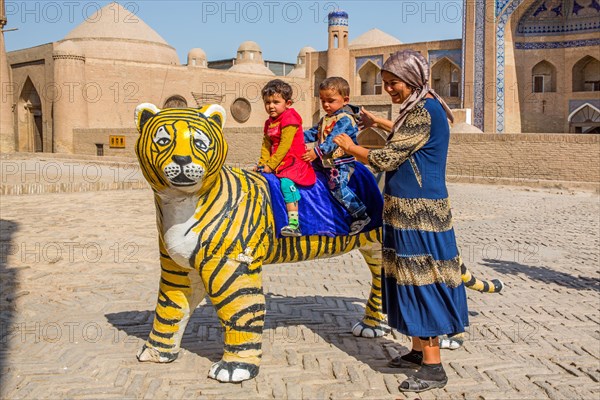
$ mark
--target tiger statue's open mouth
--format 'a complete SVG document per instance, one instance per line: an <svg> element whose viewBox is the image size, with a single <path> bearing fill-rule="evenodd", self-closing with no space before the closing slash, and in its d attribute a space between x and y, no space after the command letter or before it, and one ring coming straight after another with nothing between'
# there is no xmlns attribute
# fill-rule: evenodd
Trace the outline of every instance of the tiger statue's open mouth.
<svg viewBox="0 0 600 400"><path fill-rule="evenodd" d="M163 172L168 180L174 186L189 186L201 183L203 177L205 173L205 169L200 165L193 163L190 156L173 156L173 161L163 168Z"/></svg>

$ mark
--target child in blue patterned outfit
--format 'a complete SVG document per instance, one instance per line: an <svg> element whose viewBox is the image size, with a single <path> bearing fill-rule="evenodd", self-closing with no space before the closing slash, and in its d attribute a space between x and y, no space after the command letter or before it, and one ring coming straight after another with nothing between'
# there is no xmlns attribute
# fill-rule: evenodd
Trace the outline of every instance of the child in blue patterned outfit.
<svg viewBox="0 0 600 400"><path fill-rule="evenodd" d="M350 235L357 235L371 220L366 211L366 207L358 197L348 186L348 182L355 168L355 157L346 153L332 140L338 135L344 133L351 137L355 143L358 126L355 117L358 113L358 108L348 105L350 90L348 82L340 77L331 77L324 80L319 87L319 95L323 109L327 114L312 128L304 131L305 143L317 142L315 148L306 152L302 160L313 162L313 167L326 173L328 177L329 188L332 194L347 210L354 220L350 226Z"/></svg>

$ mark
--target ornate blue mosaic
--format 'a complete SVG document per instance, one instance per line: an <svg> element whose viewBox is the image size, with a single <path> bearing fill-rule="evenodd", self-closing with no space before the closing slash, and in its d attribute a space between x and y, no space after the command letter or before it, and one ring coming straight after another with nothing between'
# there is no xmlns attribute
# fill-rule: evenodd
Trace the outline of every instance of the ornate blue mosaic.
<svg viewBox="0 0 600 400"><path fill-rule="evenodd" d="M510 17L515 10L519 7L523 0L512 0L508 6L504 9L496 21L496 94L497 98L496 107L496 132L503 133L505 128L505 29Z"/></svg>
<svg viewBox="0 0 600 400"><path fill-rule="evenodd" d="M462 53L461 49L455 49L451 50L428 50L429 65L430 67L443 58L447 58L455 64L462 69Z"/></svg>
<svg viewBox="0 0 600 400"><path fill-rule="evenodd" d="M466 14L467 6L467 0L463 0L463 7L462 30L462 39L461 44L462 48L461 55L461 65L465 65L465 55L466 47L465 49L466 37L466 20L468 19L463 16ZM465 107L464 99L465 85L465 70L466 69L462 68L461 73L461 86L460 107L463 108Z"/></svg>
<svg viewBox="0 0 600 400"><path fill-rule="evenodd" d="M475 30L474 69L474 75L473 90L474 96L473 125L482 130L484 129L484 107L485 85L485 24L486 0L476 0L475 9ZM466 83L463 80L463 85ZM463 93L465 91L463 86Z"/></svg>
<svg viewBox="0 0 600 400"><path fill-rule="evenodd" d="M517 36L562 35L574 33L591 32L600 31L600 3L596 0L536 0L524 13L517 26Z"/></svg>
<svg viewBox="0 0 600 400"><path fill-rule="evenodd" d="M590 99L588 100L570 100L569 103L569 114L570 114L578 108L587 103L597 108L598 109L600 109L600 99Z"/></svg>
<svg viewBox="0 0 600 400"><path fill-rule="evenodd" d="M331 26L348 26L348 15L345 11L339 10L335 11L333 11L328 14L328 25Z"/></svg>
<svg viewBox="0 0 600 400"><path fill-rule="evenodd" d="M374 56L373 56L356 57L356 73L359 73L358 72L367 61L370 61L374 63L381 69L383 64L383 55L376 55Z"/></svg>
<svg viewBox="0 0 600 400"><path fill-rule="evenodd" d="M512 0L496 0L495 14L497 18L498 17L506 5L506 4L510 2Z"/></svg>
<svg viewBox="0 0 600 400"><path fill-rule="evenodd" d="M600 45L600 39L590 39L586 40L577 40L558 42L544 42L522 43L515 43L515 48L521 50L528 50L551 49L572 48L579 47L592 46L596 46Z"/></svg>

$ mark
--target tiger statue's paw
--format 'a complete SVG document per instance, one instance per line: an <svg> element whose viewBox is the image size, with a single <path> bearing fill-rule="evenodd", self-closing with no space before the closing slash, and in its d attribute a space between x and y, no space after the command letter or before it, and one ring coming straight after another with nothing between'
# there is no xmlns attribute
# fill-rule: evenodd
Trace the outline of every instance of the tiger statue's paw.
<svg viewBox="0 0 600 400"><path fill-rule="evenodd" d="M230 383L239 383L243 381L251 379L257 376L259 372L259 367L253 364L237 362L228 362L221 360L211 366L208 376L221 382Z"/></svg>
<svg viewBox="0 0 600 400"><path fill-rule="evenodd" d="M144 346L140 350L137 355L138 361L143 362L167 363L171 362L178 358L178 353L170 353L162 352L154 348L148 347L145 343Z"/></svg>
<svg viewBox="0 0 600 400"><path fill-rule="evenodd" d="M385 335L391 331L390 327L382 322L379 326L373 327L366 324L362 321L356 323L352 328L352 334L357 337L374 338L381 337Z"/></svg>

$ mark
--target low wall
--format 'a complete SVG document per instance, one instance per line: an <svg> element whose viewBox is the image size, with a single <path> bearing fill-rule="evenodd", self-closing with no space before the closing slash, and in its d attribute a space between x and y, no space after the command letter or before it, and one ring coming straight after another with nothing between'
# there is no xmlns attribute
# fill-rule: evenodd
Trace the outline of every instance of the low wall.
<svg viewBox="0 0 600 400"><path fill-rule="evenodd" d="M483 183L496 183L522 185L558 182L569 182L596 186L600 184L600 135L568 134L452 134L449 151L447 173L449 181L456 180Z"/></svg>
<svg viewBox="0 0 600 400"><path fill-rule="evenodd" d="M554 134L484 134L452 134L448 156L447 177L448 182L518 185L542 187L600 188L600 135ZM130 147L124 154L100 157L87 154L9 153L0 154L1 179L0 184L0 195L135 189L148 188ZM258 160L262 139L261 129L234 128L224 131L229 145L227 164L234 167L251 168ZM127 141L128 148L135 143Z"/></svg>

